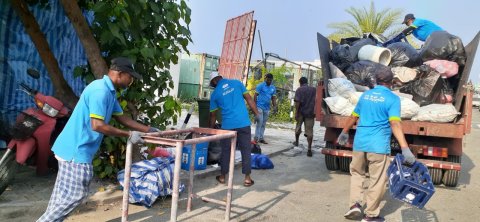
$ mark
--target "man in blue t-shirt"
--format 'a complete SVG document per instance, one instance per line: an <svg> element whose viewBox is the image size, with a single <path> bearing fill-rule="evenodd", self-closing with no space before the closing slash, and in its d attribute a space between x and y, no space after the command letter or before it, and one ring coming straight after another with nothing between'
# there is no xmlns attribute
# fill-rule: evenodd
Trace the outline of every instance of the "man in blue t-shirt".
<svg viewBox="0 0 480 222"><path fill-rule="evenodd" d="M221 129L237 131L237 148L240 149L242 157L242 173L245 174L244 186L248 187L254 184L254 182L251 177L251 142L251 130L250 126L251 124L245 102L245 100L256 116L255 118L258 119L259 113L255 104L245 87L241 82L237 80L225 79L216 72L212 72L210 75L210 85L215 88L211 95L210 102L210 127L215 128L216 112L220 108L222 119ZM225 184L225 176L229 171L229 166L231 149L230 144L230 139L221 140L222 149L220 162L221 170L221 175L217 176L216 179L219 183Z"/></svg>
<svg viewBox="0 0 480 222"><path fill-rule="evenodd" d="M418 39L422 41L426 41L427 38L434 32L439 31L443 31L443 29L434 23L428 20L424 19L417 18L412 14L407 14L404 19L403 23L401 24L404 24L408 26L402 33L406 36L412 33Z"/></svg>
<svg viewBox="0 0 480 222"><path fill-rule="evenodd" d="M135 71L133 65L129 59L120 57L113 59L108 74L101 79L96 80L91 83L85 88L80 97L77 104L66 125L56 140L52 148L59 165L59 169L53 191L46 212L36 221L63 221L67 215L77 207L88 194L88 190L90 182L93 176L93 171L92 160L100 145L104 135L128 137L130 142L134 144L138 144L143 143L142 135L146 132L156 132L158 129L140 124L123 114L122 109L119 104L116 97L116 90L125 89L133 83L134 78L141 79L141 75ZM116 128L108 124L112 116L120 123L136 131L128 131Z"/></svg>
<svg viewBox="0 0 480 222"><path fill-rule="evenodd" d="M259 113L259 118L257 123L256 121L255 135L254 140L261 143L268 144L264 139L264 133L267 121L269 116L270 110L270 102L273 106L273 111L275 114L277 110L276 97L276 87L272 84L273 76L270 72L265 75L265 81L257 85L256 90L254 97L254 100L257 106Z"/></svg>
<svg viewBox="0 0 480 222"><path fill-rule="evenodd" d="M346 125L343 129L337 140L340 145L345 145L349 139L349 130L358 119L358 122L353 144L352 161L350 165L351 178L350 193L350 202L351 206L348 212L344 216L349 219L356 219L361 217L362 213L361 209L363 200L366 201L365 215L362 221L385 221L379 214L381 209L380 204L386 189L387 177L387 170L389 162L390 148L390 141L392 132L399 143L406 162L410 164L415 163L415 158L409 148L402 130L400 114L400 99L397 95L393 94L389 88L392 84L393 74L387 66L374 70L377 84L374 88L363 93L351 116ZM369 174L368 189L363 188L367 165Z"/></svg>

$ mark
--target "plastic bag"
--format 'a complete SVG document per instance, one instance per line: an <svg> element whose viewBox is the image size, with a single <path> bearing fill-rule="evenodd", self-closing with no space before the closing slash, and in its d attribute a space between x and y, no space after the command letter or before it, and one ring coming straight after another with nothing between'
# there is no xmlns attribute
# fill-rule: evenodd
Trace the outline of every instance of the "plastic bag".
<svg viewBox="0 0 480 222"><path fill-rule="evenodd" d="M343 72L331 62L329 62L329 66L332 77L330 78L343 78L347 79L347 78Z"/></svg>
<svg viewBox="0 0 480 222"><path fill-rule="evenodd" d="M445 31L438 31L432 33L427 39L422 49L419 54L421 58L424 62L436 59L452 61L457 63L462 66L465 65L466 57L465 49L461 40L459 37L452 35Z"/></svg>
<svg viewBox="0 0 480 222"><path fill-rule="evenodd" d="M419 69L420 73L416 80L409 83L405 84L405 86L400 89L400 92L409 94L413 95L413 99L418 105L423 106L428 105L434 103L440 94L443 86L442 82L440 78L440 74L426 65L422 65Z"/></svg>
<svg viewBox="0 0 480 222"><path fill-rule="evenodd" d="M394 75L394 78L397 78L400 82L405 83L409 82L413 80L414 80L417 75L417 70L411 68L405 67L393 67L391 69Z"/></svg>
<svg viewBox="0 0 480 222"><path fill-rule="evenodd" d="M354 42L352 46L346 44L340 45L335 46L332 50L330 55L332 63L336 66L342 71L346 69L353 63L357 61L358 61L358 52L360 48L366 45L375 45L374 41L370 39L361 39L355 42Z"/></svg>
<svg viewBox="0 0 480 222"><path fill-rule="evenodd" d="M368 90L370 90L370 88L366 86L355 84L354 83L355 90L358 92L364 92Z"/></svg>
<svg viewBox="0 0 480 222"><path fill-rule="evenodd" d="M451 122L460 114L455 108L452 104L433 104L425 106L424 106L420 108L418 114L414 117L411 119L414 121L442 122L445 123L447 122Z"/></svg>
<svg viewBox="0 0 480 222"><path fill-rule="evenodd" d="M347 79L341 78L335 78L333 79L329 79L328 82L328 92L330 96L341 96L345 98L348 98L349 94L349 92L355 92L355 88L353 84Z"/></svg>
<svg viewBox="0 0 480 222"><path fill-rule="evenodd" d="M365 86L372 88L376 85L376 73L386 72L387 71L391 71L389 67L376 63L369 61L359 61L352 64L345 72L347 77L352 83Z"/></svg>
<svg viewBox="0 0 480 222"><path fill-rule="evenodd" d="M420 106L411 99L403 97L400 97L401 105L401 118L404 119L410 119L419 113Z"/></svg>
<svg viewBox="0 0 480 222"><path fill-rule="evenodd" d="M251 168L254 169L272 169L274 168L274 164L273 163L269 158L269 157L263 154L252 154L251 157Z"/></svg>
<svg viewBox="0 0 480 222"><path fill-rule="evenodd" d="M433 60L423 63L426 64L440 73L440 75L444 76L448 78L449 78L457 74L458 72L459 67L457 63L455 62L444 60Z"/></svg>
<svg viewBox="0 0 480 222"><path fill-rule="evenodd" d="M221 143L218 141L211 141L209 144L208 150L207 161L208 164L213 164L218 163L221 157L221 149L222 151Z"/></svg>
<svg viewBox="0 0 480 222"><path fill-rule="evenodd" d="M402 66L406 67L410 67L410 68L418 66L422 64L422 62L416 49L408 43L404 42L399 42L391 44L387 47L391 52L391 61L389 65L390 66L395 67Z"/></svg>
<svg viewBox="0 0 480 222"><path fill-rule="evenodd" d="M328 97L324 99L328 106L332 112L343 116L350 116L352 113L354 109L354 105L350 104L348 100L340 96L336 96L334 97Z"/></svg>
<svg viewBox="0 0 480 222"><path fill-rule="evenodd" d="M364 92L353 92L355 93L351 93L348 99L351 104L355 106L356 106L360 98L363 93Z"/></svg>

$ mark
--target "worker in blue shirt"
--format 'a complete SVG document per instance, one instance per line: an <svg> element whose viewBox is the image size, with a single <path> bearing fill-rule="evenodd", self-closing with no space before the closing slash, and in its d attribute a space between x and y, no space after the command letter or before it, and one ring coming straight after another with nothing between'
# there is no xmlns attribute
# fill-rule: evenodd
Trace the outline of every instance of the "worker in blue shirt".
<svg viewBox="0 0 480 222"><path fill-rule="evenodd" d="M418 39L422 41L426 41L427 38L434 32L439 31L443 31L443 29L431 21L424 19L417 18L412 14L407 14L404 19L403 23L401 24L404 24L409 27L402 31L402 33L406 36L413 33L414 36Z"/></svg>
<svg viewBox="0 0 480 222"><path fill-rule="evenodd" d="M75 209L82 201L88 195L90 182L93 176L93 171L92 160L100 145L104 135L127 137L130 142L134 144L144 143L142 137L145 132L155 132L160 130L136 122L124 114L116 98L116 90L122 90L127 88L133 83L134 79L141 79L141 75L135 71L133 65L129 59L120 57L112 60L110 68L107 75L100 79L94 81L87 86L82 93L77 104L66 125L56 140L52 148L59 165L59 169L53 191L46 212L36 221L63 221L67 215ZM112 116L120 123L134 131L128 131L116 128L108 123Z"/></svg>
<svg viewBox="0 0 480 222"><path fill-rule="evenodd" d="M349 130L358 119L357 127L353 143L352 161L350 165L351 180L350 189L350 208L344 216L348 219L359 219L362 215L362 204L364 199L366 204L365 213L362 222L375 221L384 221L383 217L378 216L381 210L380 203L386 190L387 176L387 170L389 162L391 134L393 134L399 143L406 163L411 164L415 162L415 158L409 148L402 130L400 114L400 98L389 90L392 84L393 74L387 66L374 70L377 84L374 88L363 93L350 118L337 139L338 144L343 146L349 142ZM362 188L366 178L366 167L369 174L368 181L369 187L366 189Z"/></svg>
<svg viewBox="0 0 480 222"><path fill-rule="evenodd" d="M270 112L270 102L273 106L273 112L275 113L277 112L276 95L276 88L272 83L273 79L273 75L270 73L266 73L265 77L263 82L257 85L256 90L254 97L254 100L257 106L259 113L259 122L256 123L255 134L254 140L261 143L268 144L264 138L264 133L266 125Z"/></svg>
<svg viewBox="0 0 480 222"><path fill-rule="evenodd" d="M240 81L232 79L225 79L216 72L212 72L210 75L210 85L215 88L211 95L210 102L210 127L215 128L216 114L217 110L220 109L222 118L221 128L227 130L237 131L237 148L241 151L242 161L242 173L245 174L244 186L248 187L254 184L254 182L250 175L251 173L251 129L250 127L251 123L245 102L245 100L255 115L256 122L258 119L259 113L255 104L245 87ZM221 140L222 149L220 162L221 170L221 175L217 176L216 179L220 184L225 184L225 176L229 171L229 165L231 149L230 144L230 139Z"/></svg>

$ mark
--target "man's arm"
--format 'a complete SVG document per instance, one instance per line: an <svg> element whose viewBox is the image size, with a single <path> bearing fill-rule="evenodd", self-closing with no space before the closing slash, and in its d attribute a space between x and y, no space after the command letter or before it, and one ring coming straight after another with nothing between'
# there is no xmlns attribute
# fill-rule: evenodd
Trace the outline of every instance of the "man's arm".
<svg viewBox="0 0 480 222"><path fill-rule="evenodd" d="M125 115L114 115L114 117L118 122L132 130L143 132L149 132L150 127L139 123L137 122Z"/></svg>
<svg viewBox="0 0 480 222"><path fill-rule="evenodd" d="M214 129L213 128L215 127L216 119L216 114L217 110L213 110L215 111L211 111L210 114L210 122L209 124L210 128Z"/></svg>
<svg viewBox="0 0 480 222"><path fill-rule="evenodd" d="M347 121L347 125L342 129L342 133L347 133L348 135L348 132L353 126L357 121L358 119L358 117L353 115L352 116L351 115Z"/></svg>
<svg viewBox="0 0 480 222"><path fill-rule="evenodd" d="M105 123L104 120L99 119L95 118L91 118L91 126L94 131L107 135L111 136L128 137L129 135L129 131L122 130L114 127L110 125Z"/></svg>
<svg viewBox="0 0 480 222"><path fill-rule="evenodd" d="M400 121L396 120L391 120L390 123L392 131L392 132L399 143L399 144L401 148L408 147L408 143L406 141L403 131L402 126Z"/></svg>
<svg viewBox="0 0 480 222"><path fill-rule="evenodd" d="M410 35L416 28L415 26L410 26L408 27L401 32L406 36Z"/></svg>
<svg viewBox="0 0 480 222"><path fill-rule="evenodd" d="M296 101L294 103L295 109L294 107L294 112L295 118L297 118L299 113L300 102Z"/></svg>
<svg viewBox="0 0 480 222"><path fill-rule="evenodd" d="M276 97L274 94L271 99L273 107L276 107L277 105L276 101Z"/></svg>
<svg viewBox="0 0 480 222"><path fill-rule="evenodd" d="M256 92L255 91L254 98L253 98L256 105L257 102L257 96L260 95Z"/></svg>
<svg viewBox="0 0 480 222"><path fill-rule="evenodd" d="M251 96L250 97L249 93L244 93L243 96L250 108L254 113L257 117L259 114L256 104L253 100Z"/></svg>

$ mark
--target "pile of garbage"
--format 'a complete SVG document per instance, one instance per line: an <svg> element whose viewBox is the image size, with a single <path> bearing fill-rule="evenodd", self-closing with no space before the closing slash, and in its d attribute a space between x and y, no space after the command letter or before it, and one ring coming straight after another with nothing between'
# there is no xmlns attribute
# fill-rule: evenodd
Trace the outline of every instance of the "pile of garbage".
<svg viewBox="0 0 480 222"><path fill-rule="evenodd" d="M385 69L390 69L394 75L392 90L401 98L401 118L417 121L444 122L451 122L459 114L453 106L455 94L460 77L458 73L462 71L466 61L466 53L461 39L444 31L431 33L421 49L417 50L407 42L395 42L383 48L384 38L371 35L367 35L362 38L349 38L336 45L331 49L329 66L331 73L331 77L328 81L328 97L324 99L330 110L334 113L345 116L350 116L362 93L376 86L376 79L372 70Z"/></svg>

